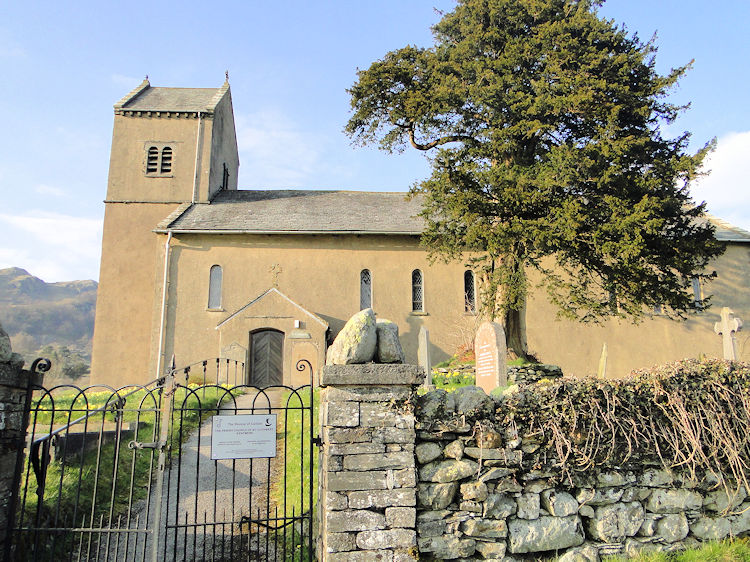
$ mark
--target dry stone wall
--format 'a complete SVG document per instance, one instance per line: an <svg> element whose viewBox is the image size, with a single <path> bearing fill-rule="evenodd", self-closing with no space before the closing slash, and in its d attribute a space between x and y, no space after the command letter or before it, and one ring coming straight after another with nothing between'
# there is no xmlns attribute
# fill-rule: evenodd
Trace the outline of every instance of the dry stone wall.
<svg viewBox="0 0 750 562"><path fill-rule="evenodd" d="M42 379L42 374L23 370L23 360L20 355L12 352L8 336L0 325L0 555L12 556L10 541L7 531L12 525L17 503L17 496L19 489L25 441L28 422L27 401L30 386L40 386ZM50 365L46 364L40 371L48 369Z"/></svg>
<svg viewBox="0 0 750 562"><path fill-rule="evenodd" d="M417 544L423 559L520 560L563 555L561 561L596 560L606 554L633 555L641 551L682 549L706 541L750 533L750 504L745 489L731 482L721 485L716 477L699 478L668 472L655 465L626 470L590 471L562 482L559 471L539 468L539 445L531 435L525 439L509 429L500 432L490 428L496 403L475 388L467 387L450 394L437 390L418 398L416 456L419 475L417 494ZM546 458L545 466L555 466L554 458Z"/></svg>
<svg viewBox="0 0 750 562"><path fill-rule="evenodd" d="M563 374L561 368L555 365L539 364L532 364L534 365L512 366L507 367L507 380L508 384L529 384L537 382L544 379L551 380L562 378ZM475 377L475 369L474 365L462 365L450 368L434 368L432 372L446 375L452 372L459 373L463 376L469 375Z"/></svg>
<svg viewBox="0 0 750 562"><path fill-rule="evenodd" d="M319 495L320 535L318 550L321 559L332 562L361 562L368 561L397 562L416 559L416 490L417 478L414 451L416 434L413 408L414 390L424 377L422 369L413 365L368 363L361 365L328 365L321 374L321 444L319 470L320 491Z"/></svg>
<svg viewBox="0 0 750 562"><path fill-rule="evenodd" d="M553 452L542 449L532 432L497 427L498 402L476 387L466 387L449 394L439 389L417 397L415 390L423 375L416 365L365 365L327 366L322 373L320 495L321 533L318 552L323 561L485 560L536 560L560 556L560 561L595 561L608 554L632 555L642 551L683 549L705 541L750 534L750 500L744 487L715 477L670 472L653 463L635 461L623 469L590 470L563 478Z"/></svg>

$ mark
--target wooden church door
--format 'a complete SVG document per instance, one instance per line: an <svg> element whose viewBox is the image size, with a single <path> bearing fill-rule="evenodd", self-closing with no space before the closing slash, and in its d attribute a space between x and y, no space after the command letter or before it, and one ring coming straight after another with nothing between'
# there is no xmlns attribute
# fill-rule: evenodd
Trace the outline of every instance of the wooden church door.
<svg viewBox="0 0 750 562"><path fill-rule="evenodd" d="M262 330L250 334L249 384L261 388L269 386L283 384L283 347L284 333L273 330Z"/></svg>

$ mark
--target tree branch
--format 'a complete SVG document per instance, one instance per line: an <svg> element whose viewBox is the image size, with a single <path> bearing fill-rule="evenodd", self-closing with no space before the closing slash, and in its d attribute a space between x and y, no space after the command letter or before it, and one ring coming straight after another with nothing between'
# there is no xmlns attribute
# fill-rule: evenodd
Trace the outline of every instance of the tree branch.
<svg viewBox="0 0 750 562"><path fill-rule="evenodd" d="M419 143L415 138L415 135L413 126L408 126L409 135L409 139L412 146L417 149L424 151L429 150L437 146L452 142L464 141L473 143L477 142L475 138L467 135L459 135L461 134L443 136L428 143L424 144Z"/></svg>

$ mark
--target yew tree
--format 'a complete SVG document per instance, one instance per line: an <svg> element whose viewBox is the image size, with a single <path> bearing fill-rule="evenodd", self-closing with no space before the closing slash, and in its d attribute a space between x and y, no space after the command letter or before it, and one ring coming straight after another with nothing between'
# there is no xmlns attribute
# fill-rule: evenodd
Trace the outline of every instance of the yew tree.
<svg viewBox="0 0 750 562"><path fill-rule="evenodd" d="M434 47L408 46L388 53L359 74L350 91L353 112L345 130L357 143L376 143L387 151L412 148L429 153L432 175L411 189L422 198L426 226L422 239L432 258L463 259L480 274L482 310L488 317L504 321L509 347L520 356L527 356L524 312L532 269L563 316L584 321L600 321L613 315L638 320L658 305L670 316L681 317L694 308L691 278L708 279L716 274L705 269L709 261L723 251L701 205L692 202L688 188L712 143L692 154L688 150L689 132L671 137L662 129L684 110L666 98L689 64L661 76L655 69L656 46L597 14L601 0L458 0L456 8L433 27Z"/></svg>

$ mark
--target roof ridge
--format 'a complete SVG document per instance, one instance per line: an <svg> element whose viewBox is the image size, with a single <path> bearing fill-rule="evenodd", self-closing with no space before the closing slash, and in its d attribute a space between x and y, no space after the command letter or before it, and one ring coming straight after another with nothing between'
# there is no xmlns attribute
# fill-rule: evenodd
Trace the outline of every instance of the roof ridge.
<svg viewBox="0 0 750 562"><path fill-rule="evenodd" d="M221 100L224 96L230 89L229 84L227 79L222 85L222 86L217 89L211 101L208 106L210 109L215 109Z"/></svg>
<svg viewBox="0 0 750 562"><path fill-rule="evenodd" d="M231 190L237 193L249 193L253 192L260 193L287 192L332 193L379 194L390 195L388 194L397 195L408 195L410 191L394 191L372 190L342 189L335 188L321 189L289 188L275 189L239 189Z"/></svg>
<svg viewBox="0 0 750 562"><path fill-rule="evenodd" d="M122 98L116 103L114 105L115 110L122 109L124 105L131 101L140 95L142 92L151 87L147 76L140 84L130 91L127 95Z"/></svg>
<svg viewBox="0 0 750 562"><path fill-rule="evenodd" d="M736 234L739 238L734 238L728 237L723 239L729 241L750 241L750 231L742 228L731 223L725 219L721 218L709 213L705 213L706 219L718 227Z"/></svg>

